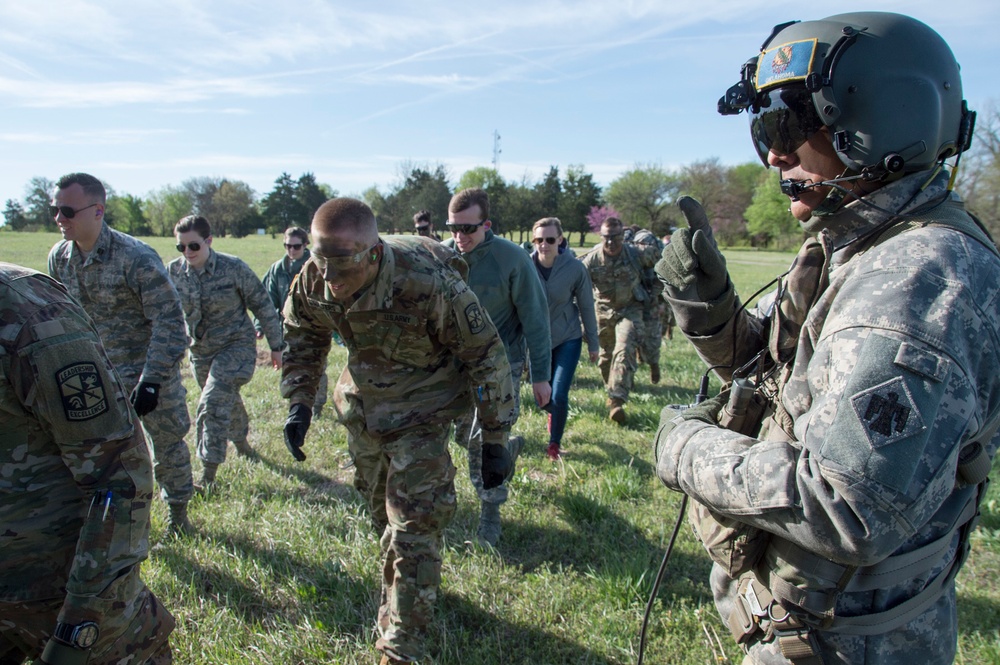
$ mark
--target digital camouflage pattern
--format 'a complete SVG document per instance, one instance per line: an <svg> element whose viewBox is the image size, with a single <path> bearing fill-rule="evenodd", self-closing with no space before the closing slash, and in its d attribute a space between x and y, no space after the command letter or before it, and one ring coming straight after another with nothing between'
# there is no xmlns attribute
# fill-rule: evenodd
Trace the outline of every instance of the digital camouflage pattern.
<svg viewBox="0 0 1000 665"><path fill-rule="evenodd" d="M662 480L723 517L767 531L771 540L755 571L765 584L786 594L814 593L797 604L784 603L796 618L813 625L821 623L815 598L830 598L828 613L843 622L876 623L863 617L895 608L941 578L942 591L937 600L897 628L883 631L879 622L868 636L825 630L815 631L825 663L951 663L956 655L957 623L954 575L961 563L959 526L967 521L977 489L956 479L957 458L963 446L978 439L1000 416L1000 258L970 235L943 223L952 218L972 224L955 195L946 193L947 174L940 174L921 192L929 174L924 171L885 186L865 199L886 210L896 210L911 200L904 212L929 225L850 244L887 218L881 212L855 202L825 220L819 239L829 263L828 282L806 303L794 358L779 376L777 410L756 439L692 419L677 425L660 444L656 470ZM790 327L740 311L731 287L707 311L728 313L720 332L705 337L698 329L685 331L707 364L738 367L768 343L771 329ZM877 565L937 542L941 548L903 581L872 584ZM733 612L737 584L716 565L712 575L713 592L724 621ZM814 571L825 567L844 572L850 565L859 567L843 593L826 595L831 585ZM753 641L749 655L758 663L787 663L774 642ZM998 439L987 434L983 443L990 458L996 454ZM782 316L799 308L780 306L770 316ZM810 562L807 566L791 564L798 557Z"/></svg>
<svg viewBox="0 0 1000 665"><path fill-rule="evenodd" d="M141 419L154 459L154 475L161 488L161 495L169 503L186 503L193 494L190 454L184 438L191 426L179 366L186 347L183 316L177 293L158 254L145 243L109 227L104 223L93 250L85 257L73 242L61 241L55 244L48 256L48 273L61 282L92 318L105 344L106 351L129 394L141 380L160 384L158 407Z"/></svg>
<svg viewBox="0 0 1000 665"><path fill-rule="evenodd" d="M615 257L607 255L600 244L580 258L590 275L592 281L598 325L598 333L601 350L598 365L610 398L627 401L632 388L637 367L637 352L643 325L643 309L649 297L642 285L642 269L654 267L657 257L654 249L624 244L621 252Z"/></svg>
<svg viewBox="0 0 1000 665"><path fill-rule="evenodd" d="M279 316L279 320L283 321L283 308L293 280L311 256L309 249L304 247L302 258L292 262L288 256L284 256L273 264L265 274L261 281ZM325 369L320 378L313 407L314 413L326 404L328 388L328 378ZM255 319L254 324L256 332L263 334L263 330L259 321Z"/></svg>
<svg viewBox="0 0 1000 665"><path fill-rule="evenodd" d="M639 342L638 351L639 361L652 365L659 365L662 341L664 331L663 310L669 309L661 296L663 288L652 267L643 268L642 283L648 297L642 312L642 327L639 333ZM654 256L658 258L663 246L661 241L649 230L641 229L632 238L632 244L643 251L652 251Z"/></svg>
<svg viewBox="0 0 1000 665"><path fill-rule="evenodd" d="M12 264L0 263L0 431L0 525L0 602L0 657L20 652L37 659L58 621L71 624L94 620L101 627L100 641L91 649L91 663L113 662L106 655L118 654L117 662L140 663L165 645L174 621L139 579L140 562L147 557L152 478L149 454L125 390L104 350L94 323L59 283L41 274ZM170 663L168 651L155 663Z"/></svg>
<svg viewBox="0 0 1000 665"><path fill-rule="evenodd" d="M205 462L219 464L225 461L228 441L246 441L249 433L249 419L239 391L252 378L256 364L256 337L253 323L247 313L248 308L262 325L270 349L280 349L284 344L279 316L261 282L246 263L236 257L211 250L202 272L193 269L182 256L169 262L168 273L177 290L182 305L190 348L192 366L197 383L202 389L195 417L198 457Z"/></svg>
<svg viewBox="0 0 1000 665"><path fill-rule="evenodd" d="M514 418L514 396L506 354L497 331L462 277L465 265L457 253L432 240L415 236L383 238L384 251L376 280L351 303L334 302L317 266L310 260L295 280L284 310L287 349L282 372L281 392L292 403L311 404L333 332L337 332L348 348L348 363L334 391L335 406L348 434L349 451L355 463L355 485L369 503L376 526L382 531L383 572L378 648L394 658L415 660L423 655L423 643L440 583L440 537L455 511L454 468L446 446L451 422L468 408L468 385L474 385L487 443L504 443Z"/></svg>

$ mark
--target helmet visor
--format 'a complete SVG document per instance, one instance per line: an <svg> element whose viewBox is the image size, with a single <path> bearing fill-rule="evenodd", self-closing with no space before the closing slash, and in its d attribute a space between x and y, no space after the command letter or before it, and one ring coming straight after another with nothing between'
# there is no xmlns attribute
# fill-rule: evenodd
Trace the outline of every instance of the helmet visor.
<svg viewBox="0 0 1000 665"><path fill-rule="evenodd" d="M809 138L823 127L823 123L814 106L811 93L801 86L792 86L773 89L759 96L757 109L750 114L751 133L756 150L762 162L766 165L769 152L782 156L792 153L804 144Z"/></svg>

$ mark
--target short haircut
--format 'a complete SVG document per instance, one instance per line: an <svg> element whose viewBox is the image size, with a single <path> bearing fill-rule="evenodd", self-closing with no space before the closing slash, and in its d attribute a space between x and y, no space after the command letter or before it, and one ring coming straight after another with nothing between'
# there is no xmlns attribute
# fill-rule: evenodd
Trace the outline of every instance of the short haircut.
<svg viewBox="0 0 1000 665"><path fill-rule="evenodd" d="M193 231L203 238L209 238L212 234L210 224L206 218L196 215L188 215L180 220L174 227L174 231L175 235Z"/></svg>
<svg viewBox="0 0 1000 665"><path fill-rule="evenodd" d="M322 231L347 230L354 234L359 245L370 247L378 241L378 230L375 216L371 208L361 200L345 197L338 197L327 201L319 207L314 215L312 222L313 227Z"/></svg>
<svg viewBox="0 0 1000 665"><path fill-rule="evenodd" d="M455 213L463 211L470 208L475 205L479 205L481 213L480 222L489 219L489 197L486 191L479 188L468 188L457 193L453 196L449 204L449 212Z"/></svg>
<svg viewBox="0 0 1000 665"><path fill-rule="evenodd" d="M292 226L285 229L284 234L285 238L297 238L305 244L308 244L309 240L308 232L304 229L298 226Z"/></svg>
<svg viewBox="0 0 1000 665"><path fill-rule="evenodd" d="M532 234L536 229L553 226L557 231L558 235L563 235L563 232L560 220L556 217L547 217L537 220L532 227Z"/></svg>
<svg viewBox="0 0 1000 665"><path fill-rule="evenodd" d="M57 188L60 190L65 189L75 184L79 184L82 188L87 196L98 201L102 204L106 204L106 190L103 184L98 178L86 173L79 172L65 175L60 178L57 183Z"/></svg>
<svg viewBox="0 0 1000 665"><path fill-rule="evenodd" d="M622 222L619 218L615 217L608 217L602 222L602 226L606 226L610 230L618 231L622 230L623 226Z"/></svg>
<svg viewBox="0 0 1000 665"><path fill-rule="evenodd" d="M426 210L419 210L413 217L413 221L415 226L420 226L425 223L430 225L431 219L431 213Z"/></svg>

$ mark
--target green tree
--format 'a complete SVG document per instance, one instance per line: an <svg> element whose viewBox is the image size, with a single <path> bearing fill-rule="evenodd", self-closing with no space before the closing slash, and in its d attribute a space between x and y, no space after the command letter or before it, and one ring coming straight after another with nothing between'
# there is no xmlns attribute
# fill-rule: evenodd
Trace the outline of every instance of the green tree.
<svg viewBox="0 0 1000 665"><path fill-rule="evenodd" d="M536 186L528 182L526 174L519 183L511 182L507 184L502 204L507 222L506 229L513 235L516 231L517 235L516 242L523 243L532 226L537 219L550 216L541 212L543 208L540 203L540 193Z"/></svg>
<svg viewBox="0 0 1000 665"><path fill-rule="evenodd" d="M390 209L390 204L386 196L374 185L363 191L360 198L374 211L378 227L380 233L394 233L391 220L392 216Z"/></svg>
<svg viewBox="0 0 1000 665"><path fill-rule="evenodd" d="M255 192L248 184L238 180L234 181L223 179L211 200L214 217L209 219L212 227L213 235L223 237L230 235L237 237L242 237L251 233L255 230L250 224L249 218L255 213Z"/></svg>
<svg viewBox="0 0 1000 665"><path fill-rule="evenodd" d="M325 188L318 184L313 173L308 172L301 175L296 184L295 191L296 197L308 214L310 218L310 222L317 209L330 198L337 197L337 192L328 186Z"/></svg>
<svg viewBox="0 0 1000 665"><path fill-rule="evenodd" d="M592 174L586 173L583 165L570 165L562 182L559 212L558 216L561 221L565 235L575 232L580 234L579 245L583 246L589 227L588 217L592 207L600 205L601 201L601 189L593 180Z"/></svg>
<svg viewBox="0 0 1000 665"><path fill-rule="evenodd" d="M209 220L213 227L213 233L217 212L214 206L214 199L224 180L223 178L207 176L201 176L188 179L180 185L189 195L192 201L193 211Z"/></svg>
<svg viewBox="0 0 1000 665"><path fill-rule="evenodd" d="M181 187L167 186L149 193L143 202L143 208L144 216L148 221L152 235L161 236L169 236L173 234L173 228L180 219L194 212L194 201L189 191Z"/></svg>
<svg viewBox="0 0 1000 665"><path fill-rule="evenodd" d="M298 226L309 228L311 221L311 214L297 197L296 192L296 183L288 173L283 173L276 179L274 188L263 199L261 203L261 213L266 227L271 233L280 234L290 226Z"/></svg>
<svg viewBox="0 0 1000 665"><path fill-rule="evenodd" d="M516 226L514 218L508 219L508 185L494 168L479 166L467 171L460 177L456 188L456 192L472 187L483 189L489 195L490 203L490 219L493 224L494 233L509 234Z"/></svg>
<svg viewBox="0 0 1000 665"><path fill-rule="evenodd" d="M788 199L780 190L780 177L777 171L765 171L758 180L752 197L752 201L745 211L748 232L755 245L772 246L781 249L788 249L797 246L802 238L802 232L797 221L788 211Z"/></svg>
<svg viewBox="0 0 1000 665"><path fill-rule="evenodd" d="M644 165L638 164L609 184L604 193L604 197L608 204L618 210L622 220L627 225L636 225L650 230L659 237L671 231L673 217L671 207L678 195L679 181L677 176L666 171L658 165Z"/></svg>
<svg viewBox="0 0 1000 665"><path fill-rule="evenodd" d="M40 230L53 231L58 230L54 219L49 210L55 189L56 183L43 177L32 177L26 188L24 212L27 221L24 230Z"/></svg>
<svg viewBox="0 0 1000 665"><path fill-rule="evenodd" d="M447 209L451 196L447 168L441 163L432 168L427 165L418 165L405 161L399 168L402 178L400 183L389 196L383 209L383 216L393 229L410 231L413 227L412 218L415 213L421 210L431 211L432 220L439 228L447 217Z"/></svg>
<svg viewBox="0 0 1000 665"><path fill-rule="evenodd" d="M20 231L24 229L28 222L24 209L20 202L11 199L7 199L5 205L4 214L5 225L7 230Z"/></svg>
<svg viewBox="0 0 1000 665"><path fill-rule="evenodd" d="M550 166L549 170L541 181L535 185L536 198L538 207L537 214L538 218L558 216L560 202L562 193L562 189L559 177L559 170L557 166Z"/></svg>
<svg viewBox="0 0 1000 665"><path fill-rule="evenodd" d="M122 195L112 194L107 197L104 221L110 226L118 230L133 236L142 236L151 234L150 224L143 211L143 200L130 194Z"/></svg>

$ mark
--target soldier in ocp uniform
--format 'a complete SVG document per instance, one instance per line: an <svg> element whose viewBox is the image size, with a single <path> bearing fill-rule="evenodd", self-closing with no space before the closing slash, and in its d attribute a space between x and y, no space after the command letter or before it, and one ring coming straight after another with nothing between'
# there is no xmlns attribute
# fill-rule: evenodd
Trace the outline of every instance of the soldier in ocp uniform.
<svg viewBox="0 0 1000 665"><path fill-rule="evenodd" d="M710 581L720 614L752 664L947 664L955 659L957 636L955 576L964 562L998 441L1000 414L1000 256L990 238L950 189L950 162L970 146L974 117L964 101L958 63L945 41L929 27L909 17L889 13L861 12L779 25L718 104L724 115L746 111L759 158L780 171L793 214L810 235L768 307L751 313L741 307L701 206L687 197L679 201L690 226L676 231L657 265L680 328L722 379L733 382L728 393L676 414L665 410L656 440L657 473L664 483L692 497L694 526L715 563Z"/></svg>
<svg viewBox="0 0 1000 665"><path fill-rule="evenodd" d="M140 562L146 558L153 485L149 454L126 392L104 350L93 322L60 284L42 274L7 263L0 263L0 444L0 525L0 662L14 664L27 658L54 665L131 663L161 665L172 662L168 638L175 621L139 578Z"/></svg>
<svg viewBox="0 0 1000 665"><path fill-rule="evenodd" d="M48 256L48 273L64 284L95 322L108 354L127 389L153 452L154 474L170 510L169 530L181 534L190 530L186 507L194 491L189 450L183 438L191 427L180 372L180 364L187 342L179 299L159 255L145 243L109 227L103 220L106 193L102 182L90 174L74 173L60 178L51 211L64 239L54 245Z"/></svg>
<svg viewBox="0 0 1000 665"><path fill-rule="evenodd" d="M657 256L655 250L625 242L622 222L618 218L609 217L601 225L602 242L581 258L590 275L593 287L601 350L598 364L608 393L607 407L609 411L609 418L619 425L624 425L626 421L624 406L632 389L638 361L637 355L643 323L643 309L652 298L643 285L643 270L654 266Z"/></svg>
<svg viewBox="0 0 1000 665"><path fill-rule="evenodd" d="M178 249L183 255L168 264L168 273L177 290L183 308L190 349L190 358L196 381L202 390L196 413L197 454L203 464L203 474L198 486L204 490L214 483L218 468L226 460L227 442L231 441L240 455L255 460L256 454L249 442L249 419L239 391L252 378L256 365L256 339L254 327L247 313L248 308L259 321L270 348L270 362L275 369L280 369L283 341L280 319L263 285L249 266L238 257L217 252L211 247L213 238L209 221L201 216L191 215L179 220L174 229Z"/></svg>
<svg viewBox="0 0 1000 665"><path fill-rule="evenodd" d="M315 245L313 255L293 283L285 308L286 353L280 390L291 404L285 431L286 445L298 461L306 458L302 448L311 417L311 407L321 369L331 343L331 333L338 332L348 350L348 363L334 391L334 403L348 434L349 451L355 464L355 485L368 502L383 550L382 600L378 616L379 642L383 665L416 661L425 654L425 641L440 583L442 534L455 512L454 466L448 451L450 423L468 408L468 386L471 379L481 417L485 451L483 472L487 483L499 485L511 469L506 449L507 434L514 419L514 399L509 366L501 339L462 276L467 267L455 252L428 238L412 236L380 238L372 209L359 200L338 197L322 205L314 216L311 230Z"/></svg>

